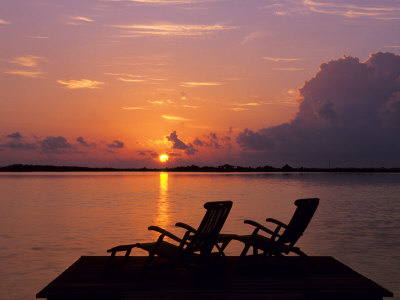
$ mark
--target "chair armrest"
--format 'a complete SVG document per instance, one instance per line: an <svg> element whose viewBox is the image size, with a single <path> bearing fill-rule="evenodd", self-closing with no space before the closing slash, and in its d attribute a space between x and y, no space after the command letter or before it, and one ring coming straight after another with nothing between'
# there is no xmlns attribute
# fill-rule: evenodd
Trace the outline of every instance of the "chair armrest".
<svg viewBox="0 0 400 300"><path fill-rule="evenodd" d="M180 222L179 222L175 224L176 227L180 227L183 228L192 233L197 233L197 230L195 229L191 226L187 224Z"/></svg>
<svg viewBox="0 0 400 300"><path fill-rule="evenodd" d="M148 229L149 230L157 231L158 232L162 235L166 236L180 243L182 242L182 239L171 233L166 230L161 228L157 226L149 226Z"/></svg>
<svg viewBox="0 0 400 300"><path fill-rule="evenodd" d="M266 222L270 222L275 224L284 228L287 228L287 225L284 223L280 221L273 218L268 218L267 217Z"/></svg>
<svg viewBox="0 0 400 300"><path fill-rule="evenodd" d="M262 225L255 221L249 220L245 220L244 223L247 224L251 225L257 228L258 229L260 229L272 235L275 233L271 230Z"/></svg>
<svg viewBox="0 0 400 300"><path fill-rule="evenodd" d="M126 251L131 250L133 248L137 246L137 244L131 244L127 245L120 245L107 250L107 253L113 252Z"/></svg>

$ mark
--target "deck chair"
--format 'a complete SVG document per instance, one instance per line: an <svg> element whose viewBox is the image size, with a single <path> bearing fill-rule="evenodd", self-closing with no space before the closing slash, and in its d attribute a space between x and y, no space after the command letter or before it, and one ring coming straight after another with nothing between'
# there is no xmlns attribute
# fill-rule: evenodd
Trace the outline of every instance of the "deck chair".
<svg viewBox="0 0 400 300"><path fill-rule="evenodd" d="M142 270L142 276L144 276L151 264L155 255L165 258L169 261L169 266L171 271L178 265L183 265L193 270L197 270L201 265L210 263L212 256L219 257L224 255L223 250L231 239L219 234L227 218L233 203L230 201L218 201L214 202L208 202L204 204L206 212L198 228L196 229L184 223L179 222L174 225L187 230L181 238L157 226L151 226L147 229L156 231L161 234L155 242L131 244L129 245L122 245L111 248L106 252L111 253L111 257L115 256L117 252L125 251L125 260L128 256L133 248L139 248L147 251L149 255ZM177 243L173 244L164 240L166 236ZM212 252L215 247L216 252Z"/></svg>
<svg viewBox="0 0 400 300"><path fill-rule="evenodd" d="M267 256L281 256L293 253L302 256L308 256L295 245L304 232L311 220L316 210L319 203L319 198L310 198L308 199L297 199L294 203L297 207L290 221L287 225L273 218L267 218L266 222L272 224L276 228L271 229L256 222L251 220L245 220L244 223L254 226L255 228L251 235L240 235L232 238L242 242L245 244L241 254L241 259L246 255L250 247L252 247L254 256L259 255L258 250L264 251L260 255ZM262 232L267 235L258 234Z"/></svg>

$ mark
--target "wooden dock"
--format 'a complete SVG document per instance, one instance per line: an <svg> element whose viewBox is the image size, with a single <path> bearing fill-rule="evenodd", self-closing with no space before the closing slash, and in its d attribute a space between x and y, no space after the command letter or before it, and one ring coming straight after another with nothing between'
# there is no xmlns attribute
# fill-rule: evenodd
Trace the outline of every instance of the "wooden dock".
<svg viewBox="0 0 400 300"><path fill-rule="evenodd" d="M129 257L123 268L117 266L123 257L116 257L112 267L107 269L108 256L83 256L37 294L36 298L59 299L106 299L137 300L167 299L187 300L209 300L274 299L278 300L291 299L359 299L374 300L394 296L391 292L331 257L310 257L306 258L298 257L269 257L257 263L253 261L246 261L242 264L237 264L237 257L228 257L222 266L205 276L199 277L183 268L177 268L172 274L166 269L150 270L144 278L140 278L140 271L146 257Z"/></svg>

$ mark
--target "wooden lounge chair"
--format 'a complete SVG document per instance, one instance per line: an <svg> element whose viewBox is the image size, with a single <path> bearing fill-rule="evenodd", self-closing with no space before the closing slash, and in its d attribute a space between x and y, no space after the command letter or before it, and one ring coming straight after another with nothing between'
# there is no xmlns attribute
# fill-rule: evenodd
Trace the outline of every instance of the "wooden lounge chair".
<svg viewBox="0 0 400 300"><path fill-rule="evenodd" d="M151 264L152 260L155 255L165 258L170 262L169 266L171 270L178 264L184 265L192 269L196 269L202 264L208 264L211 260L211 256L224 256L223 250L231 239L230 235L225 236L219 234L227 218L233 203L230 201L218 201L214 202L206 202L203 207L207 210L198 228L196 229L184 223L178 222L175 226L185 229L186 233L181 238L157 226L151 226L147 229L156 231L161 234L155 242L130 244L117 246L106 251L113 257L120 251L125 251L125 258L128 257L132 249L136 247L148 251L149 256L143 268L142 275L144 275ZM164 240L165 236L178 243L173 244ZM217 251L212 253L214 246Z"/></svg>
<svg viewBox="0 0 400 300"><path fill-rule="evenodd" d="M245 220L244 223L254 226L255 228L251 235L232 236L233 239L241 241L245 244L241 254L242 259L246 255L250 247L253 247L253 255L255 256L259 255L258 250L262 250L262 256L280 256L292 253L302 256L308 256L295 245L298 240L303 234L305 230L312 218L316 210L319 203L319 198L310 198L308 199L297 199L294 203L297 207L290 221L287 225L273 218L268 218L265 220L276 228L271 229L256 222L251 220ZM267 235L260 234L262 232Z"/></svg>

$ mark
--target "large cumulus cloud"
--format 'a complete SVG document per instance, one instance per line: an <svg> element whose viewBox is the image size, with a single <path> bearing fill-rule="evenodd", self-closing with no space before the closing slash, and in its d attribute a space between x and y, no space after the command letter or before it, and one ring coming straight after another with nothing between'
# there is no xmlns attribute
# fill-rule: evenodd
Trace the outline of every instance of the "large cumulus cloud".
<svg viewBox="0 0 400 300"><path fill-rule="evenodd" d="M254 157L263 158L266 162L300 164L310 166L382 166L400 166L400 56L390 53L381 53L372 54L365 63L354 57L345 57L321 65L319 72L299 89L302 98L298 112L292 121L273 127L266 128L256 131L246 129L237 136L237 141L246 153L252 153Z"/></svg>

